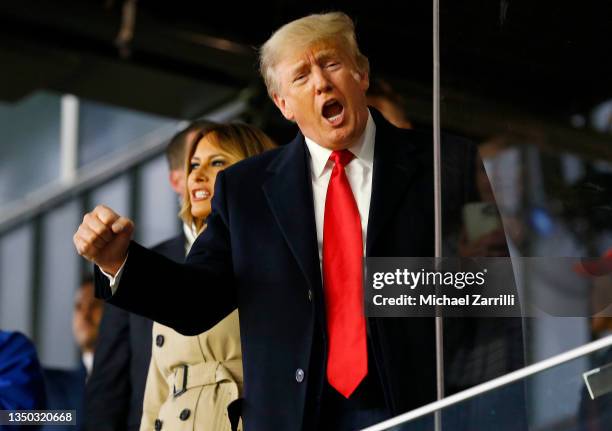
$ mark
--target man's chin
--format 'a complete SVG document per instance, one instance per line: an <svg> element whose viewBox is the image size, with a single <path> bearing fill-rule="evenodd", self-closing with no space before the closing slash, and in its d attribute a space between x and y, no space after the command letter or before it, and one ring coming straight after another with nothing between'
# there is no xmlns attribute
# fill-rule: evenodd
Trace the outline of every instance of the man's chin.
<svg viewBox="0 0 612 431"><path fill-rule="evenodd" d="M350 148L352 145L352 141L350 141L346 139L334 139L332 140L327 140L321 144L320 145L324 147L333 151L334 150L341 150Z"/></svg>
<svg viewBox="0 0 612 431"><path fill-rule="evenodd" d="M343 127L341 128L334 128L329 132L327 142L329 143L329 147L335 149L345 149L350 147L354 142L354 138L351 132L348 127Z"/></svg>

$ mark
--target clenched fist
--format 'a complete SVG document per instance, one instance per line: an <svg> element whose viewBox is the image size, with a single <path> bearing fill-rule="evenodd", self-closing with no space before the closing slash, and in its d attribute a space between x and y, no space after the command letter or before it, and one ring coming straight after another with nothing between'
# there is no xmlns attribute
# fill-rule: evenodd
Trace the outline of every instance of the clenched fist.
<svg viewBox="0 0 612 431"><path fill-rule="evenodd" d="M105 272L114 276L120 268L126 257L129 244L132 237L134 226L133 222L127 218L119 216L111 209L103 205L98 205L93 211L85 215L81 224L73 237L73 241L79 254L97 265Z"/></svg>

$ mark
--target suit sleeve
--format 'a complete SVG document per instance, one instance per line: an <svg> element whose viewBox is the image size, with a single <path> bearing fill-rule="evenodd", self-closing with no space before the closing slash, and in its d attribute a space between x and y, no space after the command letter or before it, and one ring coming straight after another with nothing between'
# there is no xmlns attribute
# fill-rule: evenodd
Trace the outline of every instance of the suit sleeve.
<svg viewBox="0 0 612 431"><path fill-rule="evenodd" d="M120 282L115 293L111 295L108 279L96 270L96 287L97 295L126 310L149 318L172 328L185 335L196 335L211 328L237 307L232 260L230 232L223 171L217 177L214 198L212 204L212 212L207 221L207 229L195 242L185 264L177 263L134 242L130 244L128 256Z"/></svg>
<svg viewBox="0 0 612 431"><path fill-rule="evenodd" d="M111 305L105 307L103 318L100 326L99 337L96 348L92 373L87 382L85 396L85 406L86 429L109 430L124 429L126 425L131 394L129 373L131 356L129 344L130 340L129 329L129 313Z"/></svg>

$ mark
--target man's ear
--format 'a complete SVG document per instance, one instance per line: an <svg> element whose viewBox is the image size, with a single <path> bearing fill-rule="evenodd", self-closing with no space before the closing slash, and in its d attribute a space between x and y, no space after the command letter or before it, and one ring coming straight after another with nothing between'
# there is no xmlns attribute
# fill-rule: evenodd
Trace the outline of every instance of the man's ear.
<svg viewBox="0 0 612 431"><path fill-rule="evenodd" d="M294 120L294 116L293 112L288 105L286 101L286 99L274 92L272 95L273 100L275 104L281 112L282 114L287 120L292 121Z"/></svg>
<svg viewBox="0 0 612 431"><path fill-rule="evenodd" d="M169 181L172 189L181 197L184 192L185 184L185 176L182 169L175 170L171 170L169 173Z"/></svg>
<svg viewBox="0 0 612 431"><path fill-rule="evenodd" d="M368 90L369 86L369 76L368 72L365 71L361 72L357 70L353 71L353 76L358 83L360 87L364 92L364 93Z"/></svg>

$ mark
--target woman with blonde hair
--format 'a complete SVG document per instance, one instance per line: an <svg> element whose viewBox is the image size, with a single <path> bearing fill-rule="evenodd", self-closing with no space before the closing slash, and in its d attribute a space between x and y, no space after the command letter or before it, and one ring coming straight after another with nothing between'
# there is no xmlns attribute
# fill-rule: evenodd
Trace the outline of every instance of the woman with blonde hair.
<svg viewBox="0 0 612 431"><path fill-rule="evenodd" d="M214 327L196 336L183 336L170 328L155 322L153 326L152 356L146 386L140 431L181 430L225 430L236 429L237 423L230 424L227 407L242 395L243 377L238 311L234 310ZM199 133L186 149L186 181L182 208L179 215L190 229L186 229L189 248L206 227L206 220L210 213L216 177L220 171L241 160L273 148L275 144L262 131L245 124L218 124L212 123Z"/></svg>

